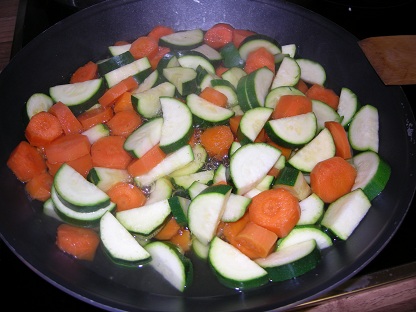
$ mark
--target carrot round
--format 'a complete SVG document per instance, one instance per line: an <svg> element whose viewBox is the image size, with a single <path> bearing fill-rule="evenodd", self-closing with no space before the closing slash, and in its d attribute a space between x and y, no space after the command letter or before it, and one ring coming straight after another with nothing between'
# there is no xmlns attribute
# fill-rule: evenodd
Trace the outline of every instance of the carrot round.
<svg viewBox="0 0 416 312"><path fill-rule="evenodd" d="M185 228L181 228L174 236L169 239L170 242L177 246L184 252L186 252L190 250L192 245L192 238L190 230Z"/></svg>
<svg viewBox="0 0 416 312"><path fill-rule="evenodd" d="M77 69L72 75L70 79L70 83L75 83L82 82L90 80L97 78L98 72L98 66L95 62L90 61L89 62L82 66Z"/></svg>
<svg viewBox="0 0 416 312"><path fill-rule="evenodd" d="M46 164L48 168L48 172L53 176L54 176L61 166L65 163L69 165L84 177L86 178L89 172L92 168L92 166L93 168L91 155L89 153L85 155L75 159L64 162L60 162L52 163L47 160Z"/></svg>
<svg viewBox="0 0 416 312"><path fill-rule="evenodd" d="M156 26L152 28L150 32L148 33L148 37L154 38L154 39L158 41L161 37L174 33L174 29L168 26L164 25L156 25Z"/></svg>
<svg viewBox="0 0 416 312"><path fill-rule="evenodd" d="M119 97L124 93L128 91L130 92L138 87L138 83L133 76L129 76L115 85L113 86L104 93L98 100L99 103L104 107L110 106L114 104Z"/></svg>
<svg viewBox="0 0 416 312"><path fill-rule="evenodd" d="M27 182L36 176L47 170L46 164L44 159L42 155L37 148L31 145L26 141L21 141L14 149L10 155L7 161L7 165L12 171L19 181L23 182Z"/></svg>
<svg viewBox="0 0 416 312"><path fill-rule="evenodd" d="M113 106L114 113L116 113L120 111L129 110L134 110L131 100L131 97L132 93L128 91L124 93L115 101L114 108Z"/></svg>
<svg viewBox="0 0 416 312"><path fill-rule="evenodd" d="M107 125L111 131L111 135L122 136L126 137L129 135L142 124L142 120L140 115L134 110L124 110L116 113L114 115L107 123Z"/></svg>
<svg viewBox="0 0 416 312"><path fill-rule="evenodd" d="M25 135L30 144L37 147L43 147L47 145L64 134L61 124L58 118L52 114L48 112L43 111L33 115L25 129Z"/></svg>
<svg viewBox="0 0 416 312"><path fill-rule="evenodd" d="M159 146L160 145L155 145L141 157L133 160L128 166L127 169L130 175L133 177L139 176L147 173L153 168L161 162L166 156L166 155Z"/></svg>
<svg viewBox="0 0 416 312"><path fill-rule="evenodd" d="M148 36L142 36L133 41L130 47L130 52L136 60L137 59L143 58L145 57L152 58L158 51L158 40L152 37Z"/></svg>
<svg viewBox="0 0 416 312"><path fill-rule="evenodd" d="M83 130L83 126L70 109L69 107L61 102L58 102L51 106L51 107L48 112L56 116L61 124L63 130L65 134L74 133L79 133Z"/></svg>
<svg viewBox="0 0 416 312"><path fill-rule="evenodd" d="M276 234L269 230L264 227L260 226L253 222L248 222L244 228L240 232L236 237L235 240L237 244L237 248L239 249L249 257L252 259L267 257L271 252L276 243L278 238Z"/></svg>
<svg viewBox="0 0 416 312"><path fill-rule="evenodd" d="M295 95L292 94L288 95L282 95L279 99L277 103L271 116L272 119L276 119L281 118L290 117L311 112L312 112L312 103L311 99L305 96L301 95Z"/></svg>
<svg viewBox="0 0 416 312"><path fill-rule="evenodd" d="M30 198L38 200L44 202L51 197L50 196L51 187L53 183L53 177L46 171L43 172L33 177L33 178L26 183L25 188L26 192L29 194Z"/></svg>
<svg viewBox="0 0 416 312"><path fill-rule="evenodd" d="M126 138L122 136L109 136L101 138L91 145L91 152L92 162L94 167L101 167L119 169L126 169L132 159L129 153L125 150L123 146Z"/></svg>
<svg viewBox="0 0 416 312"><path fill-rule="evenodd" d="M224 108L228 106L227 105L228 100L227 96L212 87L207 87L203 89L199 95L202 98L216 105Z"/></svg>
<svg viewBox="0 0 416 312"><path fill-rule="evenodd" d="M311 99L318 100L325 103L331 107L336 110L338 107L339 101L339 97L332 89L326 88L322 86L317 84L313 84L308 90L305 94L305 95Z"/></svg>
<svg viewBox="0 0 416 312"><path fill-rule="evenodd" d="M356 168L343 158L338 156L333 157L322 161L315 165L310 174L310 183L312 191L322 199L326 203L331 203L337 199L351 191L352 187L354 184L357 174Z"/></svg>
<svg viewBox="0 0 416 312"><path fill-rule="evenodd" d="M233 32L234 28L231 25L223 23L219 23L214 25L204 33L204 43L215 49L220 49L233 40Z"/></svg>
<svg viewBox="0 0 416 312"><path fill-rule="evenodd" d="M275 233L280 238L287 236L289 233L297 223L300 217L300 206L297 198L288 191L284 189L279 188L277 189L272 189L264 191L253 197L248 209L249 209L250 220L259 225Z"/></svg>
<svg viewBox="0 0 416 312"><path fill-rule="evenodd" d="M254 32L249 30L243 29L234 29L233 32L233 41L234 45L238 48L240 47L242 41L249 36L253 35L256 33Z"/></svg>
<svg viewBox="0 0 416 312"><path fill-rule="evenodd" d="M77 116L78 121L79 120L83 127L83 131L84 131L98 124L109 122L108 121L113 117L114 113L113 108L109 106L107 107L98 106L98 107L93 108L88 110Z"/></svg>
<svg viewBox="0 0 416 312"><path fill-rule="evenodd" d="M227 155L230 147L234 140L234 136L229 126L223 125L218 125L220 126L215 126L205 129L202 133L200 137L200 141L202 145L206 150L209 156L216 159L220 160Z"/></svg>
<svg viewBox="0 0 416 312"><path fill-rule="evenodd" d="M339 156L345 159L350 159L352 156L351 147L349 142L347 133L341 123L334 121L326 121L324 124L325 126L330 132L333 138L335 145L336 149L335 156Z"/></svg>
<svg viewBox="0 0 416 312"><path fill-rule="evenodd" d="M114 202L116 205L116 211L122 211L143 206L147 200L146 196L142 191L142 190L135 185L130 183L124 182L118 182L109 189L107 193L113 203Z"/></svg>
<svg viewBox="0 0 416 312"><path fill-rule="evenodd" d="M155 238L159 240L168 240L172 238L173 236L177 234L181 227L180 226L177 222L175 218L172 216L163 226L159 232L155 235Z"/></svg>
<svg viewBox="0 0 416 312"><path fill-rule="evenodd" d="M79 227L67 224L60 224L57 229L56 243L57 247L66 253L78 259L90 261L94 259L98 245L99 247L100 238L97 232L92 229Z"/></svg>
<svg viewBox="0 0 416 312"><path fill-rule="evenodd" d="M65 162L73 160L86 155L90 153L91 145L87 137L81 134L75 133L63 136L57 139L45 147L45 153L47 160L51 163Z"/></svg>
<svg viewBox="0 0 416 312"><path fill-rule="evenodd" d="M269 69L274 73L275 73L275 64L274 55L267 50L266 48L262 47L259 48L249 53L247 57L246 62L244 69L247 74L251 73L252 72L263 67L267 67Z"/></svg>

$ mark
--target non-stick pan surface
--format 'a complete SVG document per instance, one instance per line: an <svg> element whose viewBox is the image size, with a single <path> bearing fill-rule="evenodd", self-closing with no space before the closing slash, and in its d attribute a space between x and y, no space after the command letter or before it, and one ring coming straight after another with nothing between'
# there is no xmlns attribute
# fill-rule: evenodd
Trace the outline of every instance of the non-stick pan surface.
<svg viewBox="0 0 416 312"><path fill-rule="evenodd" d="M203 0L144 0L140 1L107 1L81 11L58 23L37 37L16 55L0 76L1 129L0 230L2 238L15 255L43 278L70 295L103 309L137 311L151 310L160 311L188 311L283 310L323 294L355 275L379 253L395 233L406 214L415 191L416 179L416 151L413 130L415 120L409 104L400 87L385 87L377 76L357 44L357 38L323 17L298 6L283 1ZM179 294L149 267L133 269L116 266L100 250L92 263L77 260L59 251L55 244L55 233L59 222L43 214L41 203L28 200L23 186L6 166L6 161L13 148L23 139L24 123L20 115L27 99L35 92L47 92L50 86L67 83L76 68L90 60L98 61L108 56L107 48L118 40L131 41L147 32L157 24L169 25L176 30L200 28L207 29L217 22L231 23L234 27L249 29L274 37L282 44L297 43L298 55L320 62L327 71L327 86L337 91L346 86L355 92L362 103L368 103L378 107L380 122L380 156L391 165L392 175L386 188L374 201L369 213L349 239L323 251L323 259L316 269L298 278L244 292L226 288L217 281L207 264L192 257L194 265L194 284L183 294Z"/></svg>

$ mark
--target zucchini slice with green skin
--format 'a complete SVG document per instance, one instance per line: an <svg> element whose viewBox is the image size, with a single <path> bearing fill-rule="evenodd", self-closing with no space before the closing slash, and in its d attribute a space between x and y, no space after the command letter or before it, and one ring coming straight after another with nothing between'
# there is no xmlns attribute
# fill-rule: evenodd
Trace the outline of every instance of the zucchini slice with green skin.
<svg viewBox="0 0 416 312"><path fill-rule="evenodd" d="M193 266L191 261L180 252L176 246L167 242L155 241L146 245L145 248L150 254L152 259L150 265L168 282L179 291L183 292L186 288L190 286L193 280Z"/></svg>
<svg viewBox="0 0 416 312"><path fill-rule="evenodd" d="M109 136L110 135L110 131L109 127L105 124L104 123L100 123L100 124L95 125L88 129L82 132L83 135L87 136L90 143L91 144L95 143L97 140L103 137Z"/></svg>
<svg viewBox="0 0 416 312"><path fill-rule="evenodd" d="M224 211L228 199L232 190L232 187L228 185L213 185L205 189L196 196L191 202L188 208L188 226L193 235L202 243L207 244L215 237L216 231Z"/></svg>
<svg viewBox="0 0 416 312"><path fill-rule="evenodd" d="M230 158L230 176L236 189L236 194L243 195L255 187L267 174L277 161L281 154L281 151L270 145L263 143L250 143L245 145L244 145L235 151Z"/></svg>
<svg viewBox="0 0 416 312"><path fill-rule="evenodd" d="M210 73L215 73L215 69L214 67L207 57L201 53L196 51L184 51L179 54L178 59L180 66L187 68L191 68L195 70L200 66Z"/></svg>
<svg viewBox="0 0 416 312"><path fill-rule="evenodd" d="M285 166L280 172L276 179L274 183L273 188L283 188L287 190L295 196L299 201L303 200L311 194L311 189L304 176L301 171L295 168L289 166Z"/></svg>
<svg viewBox="0 0 416 312"><path fill-rule="evenodd" d="M196 92L198 88L197 83L197 73L195 69L178 66L176 67L168 67L163 69L163 76L170 82L175 86L178 92L181 96L185 96L192 93Z"/></svg>
<svg viewBox="0 0 416 312"><path fill-rule="evenodd" d="M127 210L116 212L116 218L128 231L136 233L144 236L148 236L152 234L163 225L171 214L171 211L168 199L166 199L150 204L146 204L143 206Z"/></svg>
<svg viewBox="0 0 416 312"><path fill-rule="evenodd" d="M54 102L61 102L68 106L71 110L76 116L87 110L97 103L98 103L98 99L102 96L106 89L106 87L103 78L99 78L95 79L82 82L69 84L57 85L49 88L49 94Z"/></svg>
<svg viewBox="0 0 416 312"><path fill-rule="evenodd" d="M210 265L218 279L222 284L230 288L235 288L243 290L261 286L268 283L269 279L267 271L240 251L235 247L219 238L220 237L214 237L210 244L208 257Z"/></svg>
<svg viewBox="0 0 416 312"><path fill-rule="evenodd" d="M333 245L333 242L330 236L326 233L320 227L316 226L295 226L289 234L285 237L278 240L277 250L285 248L301 242L309 240L314 239L321 250Z"/></svg>
<svg viewBox="0 0 416 312"><path fill-rule="evenodd" d="M300 77L303 81L308 83L311 84L317 84L323 86L326 81L326 72L323 66L319 63L315 61L308 59L302 58L298 58L300 59L296 59L297 62L300 67L301 71L301 75Z"/></svg>
<svg viewBox="0 0 416 312"><path fill-rule="evenodd" d="M100 238L106 252L115 263L128 266L135 266L144 264L150 262L151 258L150 254L139 243L116 218L111 212L107 212L100 218Z"/></svg>
<svg viewBox="0 0 416 312"><path fill-rule="evenodd" d="M369 104L362 106L354 116L350 124L348 132L348 137L352 148L357 151L363 151L370 150L377 153L379 148L379 117L377 108Z"/></svg>
<svg viewBox="0 0 416 312"><path fill-rule="evenodd" d="M367 213L371 206L371 202L362 190L358 188L343 196L330 204L325 212L321 222L321 225L327 228L339 238L343 240L347 240Z"/></svg>
<svg viewBox="0 0 416 312"><path fill-rule="evenodd" d="M132 182L132 179L127 170L125 169L108 168L102 167L93 167L88 173L87 180L94 184L103 191L106 192L115 184L121 182Z"/></svg>
<svg viewBox="0 0 416 312"><path fill-rule="evenodd" d="M261 131L273 112L273 109L265 107L258 107L247 110L241 119L238 129L237 138L241 144L253 143Z"/></svg>
<svg viewBox="0 0 416 312"><path fill-rule="evenodd" d="M383 191L389 180L391 173L391 169L390 165L386 162L376 153L372 151L366 151L355 155L352 159L352 162L357 171L357 176L353 185L352 190L360 188L366 195L370 201L376 197Z"/></svg>
<svg viewBox="0 0 416 312"><path fill-rule="evenodd" d="M340 116L342 119L341 118L341 123L344 127L344 128L348 127L353 117L360 107L360 103L359 102L356 94L351 90L349 88L343 87L341 90L339 99L339 103L337 108L337 112Z"/></svg>
<svg viewBox="0 0 416 312"><path fill-rule="evenodd" d="M301 69L296 60L290 57L286 56L282 60L271 85L271 89L282 86L295 86L298 82L300 78L301 74Z"/></svg>
<svg viewBox="0 0 416 312"><path fill-rule="evenodd" d="M186 104L175 98L162 96L160 98L160 102L163 118L163 122L161 131L161 135L159 143L160 148L167 154L171 153L188 144L189 141L193 133L193 124L192 113Z"/></svg>
<svg viewBox="0 0 416 312"><path fill-rule="evenodd" d="M215 49L204 43L197 47L193 49L192 50L192 51L196 51L203 54L206 58L207 57L210 62L215 66L220 65L218 64L222 61L222 57L220 53Z"/></svg>
<svg viewBox="0 0 416 312"><path fill-rule="evenodd" d="M159 201L163 200L168 199L172 196L173 190L173 186L169 179L165 177L162 177L154 182L154 183L150 188L148 191L149 195L146 201L146 204L150 204Z"/></svg>
<svg viewBox="0 0 416 312"><path fill-rule="evenodd" d="M40 112L45 111L47 112L52 106L54 103L52 99L49 95L42 93L35 93L31 95L26 103L26 113L29 120L33 117L32 116Z"/></svg>
<svg viewBox="0 0 416 312"><path fill-rule="evenodd" d="M231 193L229 198L228 198L224 212L221 218L221 221L226 222L235 222L242 218L246 211L251 201L251 199L244 196Z"/></svg>
<svg viewBox="0 0 416 312"><path fill-rule="evenodd" d="M192 247L191 247L196 256L204 260L208 259L209 247L211 245L204 244L199 241L195 236L192 236Z"/></svg>
<svg viewBox="0 0 416 312"><path fill-rule="evenodd" d="M275 109L276 105L278 102L281 96L286 95L306 95L296 88L291 86L282 86L274 88L267 94L264 105L265 107L269 107Z"/></svg>
<svg viewBox="0 0 416 312"><path fill-rule="evenodd" d="M307 144L313 140L317 132L317 122L316 115L312 112L304 114L270 120L265 123L264 129L272 141L282 146L289 148L298 148Z"/></svg>
<svg viewBox="0 0 416 312"><path fill-rule="evenodd" d="M187 190L190 198L193 199L201 192L208 187L208 185L202 182L196 180L195 182L194 180Z"/></svg>
<svg viewBox="0 0 416 312"><path fill-rule="evenodd" d="M254 71L247 75L247 78L245 86L250 105L252 108L265 106L265 100L270 90L270 87L272 83L274 76L272 71L266 67L262 67Z"/></svg>
<svg viewBox="0 0 416 312"><path fill-rule="evenodd" d="M157 65L156 70L161 74L163 74L163 70L166 68L173 67L180 67L180 65L178 61L176 53L170 52L168 52L161 58Z"/></svg>
<svg viewBox="0 0 416 312"><path fill-rule="evenodd" d="M203 144L197 143L199 144L195 144L192 148L194 156L194 160L192 162L185 166L173 172L168 176L172 177L178 177L186 175L188 175L196 173L203 168L208 158L208 155L205 149L202 145Z"/></svg>
<svg viewBox="0 0 416 312"><path fill-rule="evenodd" d="M328 129L325 128L319 132L318 135L296 152L288 161L289 164L303 172L311 172L314 166L319 162L332 157L335 155L335 144L331 135Z"/></svg>
<svg viewBox="0 0 416 312"><path fill-rule="evenodd" d="M312 112L315 114L317 122L317 131L318 131L322 130L325 126L325 122L328 121L334 121L339 122L341 121L341 117L339 116L338 112L331 107L325 103L318 100L312 100Z"/></svg>
<svg viewBox="0 0 416 312"><path fill-rule="evenodd" d="M262 47L266 48L273 55L281 53L281 45L273 38L269 36L262 34L255 34L250 36L249 36L242 41L239 48L239 52L242 59L246 60L250 52L254 51Z"/></svg>
<svg viewBox="0 0 416 312"><path fill-rule="evenodd" d="M115 55L101 62L97 63L98 71L101 77L108 73L123 66L131 63L135 61L135 59L132 54L128 51L126 51L120 54L116 55Z"/></svg>
<svg viewBox="0 0 416 312"><path fill-rule="evenodd" d="M107 207L110 203L110 197L103 191L93 183L89 181L83 176L70 166L68 164L64 163L55 174L53 184L55 188L57 197L69 208L77 212L83 212L83 213L96 211L101 208Z"/></svg>
<svg viewBox="0 0 416 312"><path fill-rule="evenodd" d="M286 44L281 47L282 51L282 53L287 55L292 58L294 58L296 54L297 48L296 44Z"/></svg>
<svg viewBox="0 0 416 312"><path fill-rule="evenodd" d="M140 158L160 141L162 131L163 121L163 117L157 117L147 121L129 135L124 143L124 149L130 153L133 157Z"/></svg>
<svg viewBox="0 0 416 312"><path fill-rule="evenodd" d="M149 90L166 81L165 80L163 76L158 70L154 70L153 72L148 75L138 87L133 93L136 94Z"/></svg>
<svg viewBox="0 0 416 312"><path fill-rule="evenodd" d="M128 44L118 45L113 45L108 47L110 54L113 56L119 55L130 50L131 45L129 42Z"/></svg>
<svg viewBox="0 0 416 312"><path fill-rule="evenodd" d="M304 274L315 268L321 260L321 252L314 239L310 239L284 248L280 248L276 251L272 253L265 258L256 259L255 262L265 269L268 273L270 281L277 282L288 280Z"/></svg>
<svg viewBox="0 0 416 312"><path fill-rule="evenodd" d="M306 198L300 201L299 203L301 211L301 215L297 225L310 225L317 224L321 219L323 215L324 211L324 203L314 192Z"/></svg>
<svg viewBox="0 0 416 312"><path fill-rule="evenodd" d="M230 68L221 75L222 79L224 79L230 82L234 87L235 88L237 88L238 83L241 78L247 75L247 74L242 68L236 67L232 67Z"/></svg>
<svg viewBox="0 0 416 312"><path fill-rule="evenodd" d="M188 220L187 216L188 208L190 204L190 199L180 196L175 195L168 199L169 204L172 212L172 214L176 221L179 225L184 227L188 226Z"/></svg>
<svg viewBox="0 0 416 312"><path fill-rule="evenodd" d="M213 179L214 175L214 170L212 169L210 170L204 170L194 173L180 176L172 177L172 182L177 188L186 190L190 188L190 187L195 181L200 182L206 184L212 184Z"/></svg>
<svg viewBox="0 0 416 312"><path fill-rule="evenodd" d="M159 40L159 45L170 48L174 50L181 50L192 49L197 47L203 44L204 34L201 29L195 29L189 30L179 31L168 35L162 36Z"/></svg>
<svg viewBox="0 0 416 312"><path fill-rule="evenodd" d="M151 72L151 65L147 57L143 57L130 63L115 69L105 74L104 77L108 87L110 88L125 79L131 76L134 76L138 82L141 82L150 74L149 69Z"/></svg>

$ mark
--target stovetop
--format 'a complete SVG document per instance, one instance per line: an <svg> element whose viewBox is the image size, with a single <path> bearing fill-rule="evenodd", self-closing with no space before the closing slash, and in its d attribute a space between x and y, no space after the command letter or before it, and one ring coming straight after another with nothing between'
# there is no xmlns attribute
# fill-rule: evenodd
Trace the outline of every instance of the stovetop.
<svg viewBox="0 0 416 312"><path fill-rule="evenodd" d="M353 34L359 39L375 36L405 34L416 34L416 25L413 19L415 1L398 0L394 1L348 0L295 0L289 1L305 7L333 21ZM100 2L99 0L80 1L60 0L20 0L14 39L12 50L12 56L16 53L32 39L43 31L57 22L89 5ZM86 309L93 311L98 309L74 298L58 289L38 276L19 260L15 256L2 242L0 248L2 266L7 266L12 271L17 272L21 279L18 286L19 292L29 294L36 290L36 299L33 303L33 307L46 308L51 308L49 301L52 297L67 309ZM414 227L414 221L416 217L416 209L414 200L404 221L392 239L376 258L357 275L360 276L414 262L416 261L416 243ZM415 113L416 93L416 85L402 87ZM384 19L386 23L379 23Z"/></svg>

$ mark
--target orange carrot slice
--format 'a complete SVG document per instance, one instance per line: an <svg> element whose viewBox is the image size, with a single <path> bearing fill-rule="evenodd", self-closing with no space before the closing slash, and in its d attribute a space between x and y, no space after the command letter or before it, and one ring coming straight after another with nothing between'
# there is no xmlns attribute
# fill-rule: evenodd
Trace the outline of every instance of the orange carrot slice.
<svg viewBox="0 0 416 312"><path fill-rule="evenodd" d="M246 212L243 216L243 217L238 220L234 222L220 222L219 227L218 225L219 231L218 235L223 237L225 240L231 244L236 247L238 245L235 240L236 236L240 233L247 223L250 221L248 212Z"/></svg>
<svg viewBox="0 0 416 312"><path fill-rule="evenodd" d="M134 76L130 76L113 86L104 93L98 100L99 103L104 107L110 106L114 104L117 99L124 93L129 91L129 92L137 88L138 86L138 82L132 77Z"/></svg>
<svg viewBox="0 0 416 312"><path fill-rule="evenodd" d="M98 124L105 123L107 122L113 117L114 113L113 108L109 106L105 107L100 106L86 111L83 113L77 116L78 121L79 120L83 127L83 131L84 131Z"/></svg>
<svg viewBox="0 0 416 312"><path fill-rule="evenodd" d="M118 182L109 189L107 193L113 203L114 202L116 205L116 211L122 211L143 206L147 200L146 196L142 191L142 190L135 185L130 183L124 182Z"/></svg>
<svg viewBox="0 0 416 312"><path fill-rule="evenodd" d="M249 36L256 34L255 32L249 30L243 29L234 29L233 32L233 41L234 45L238 48L240 47L242 41Z"/></svg>
<svg viewBox="0 0 416 312"><path fill-rule="evenodd" d="M220 49L233 40L233 32L234 28L231 25L223 23L219 23L214 25L204 33L204 43L215 49Z"/></svg>
<svg viewBox="0 0 416 312"><path fill-rule="evenodd" d="M202 145L206 150L209 156L214 158L220 160L227 155L230 147L234 140L234 136L229 126L223 125L218 125L205 129L202 133L200 137L200 141Z"/></svg>
<svg viewBox="0 0 416 312"><path fill-rule="evenodd" d="M91 145L91 152L92 162L94 167L101 167L117 169L126 169L132 159L129 153L125 150L123 146L126 138L122 136L108 136L99 139Z"/></svg>
<svg viewBox="0 0 416 312"><path fill-rule="evenodd" d="M33 178L26 183L25 188L26 191L32 199L35 199L44 202L48 199L50 198L50 193L53 182L53 177L46 171L43 172L33 177Z"/></svg>
<svg viewBox="0 0 416 312"><path fill-rule="evenodd" d="M61 102L58 102L51 106L51 107L48 112L56 116L61 124L63 130L65 134L74 133L79 133L83 130L83 126L70 109L69 107Z"/></svg>
<svg viewBox="0 0 416 312"><path fill-rule="evenodd" d="M335 156L339 156L345 159L350 159L352 156L351 148L346 130L344 128L341 123L334 121L326 121L324 124L325 126L330 132L333 138L335 145L336 149Z"/></svg>
<svg viewBox="0 0 416 312"><path fill-rule="evenodd" d="M56 163L61 162L61 163L73 160L86 155L90 153L91 145L87 137L81 134L76 133L63 136L57 139L47 146L45 148L45 154L47 158L50 163Z"/></svg>
<svg viewBox="0 0 416 312"><path fill-rule="evenodd" d="M98 77L98 66L95 62L90 61L89 62L82 66L77 69L72 75L70 79L70 83L73 83L82 82L94 79Z"/></svg>
<svg viewBox="0 0 416 312"><path fill-rule="evenodd" d="M92 163L92 159L90 153L75 159L64 162L60 162L52 163L48 161L47 159L46 164L48 168L48 172L54 177L56 173L62 165L62 164L66 163L79 173L84 177L86 178L89 172L92 168L93 167Z"/></svg>
<svg viewBox="0 0 416 312"><path fill-rule="evenodd" d="M331 107L336 110L338 107L339 101L339 97L332 89L326 88L322 86L317 84L313 84L308 90L305 94L305 95L311 99L318 100L325 103Z"/></svg>
<svg viewBox="0 0 416 312"><path fill-rule="evenodd" d="M170 242L177 246L184 252L186 252L190 250L192 245L192 238L190 230L185 228L181 228L174 236L169 239Z"/></svg>
<svg viewBox="0 0 416 312"><path fill-rule="evenodd" d="M238 133L238 129L240 124L241 118L242 120L243 115L233 115L229 120L229 122L230 128L234 136L237 137Z"/></svg>
<svg viewBox="0 0 416 312"><path fill-rule="evenodd" d="M142 36L133 41L129 50L135 59L138 59L146 57L150 59L151 58L158 52L158 39L156 39L150 36Z"/></svg>
<svg viewBox="0 0 416 312"><path fill-rule="evenodd" d="M308 97L301 95L295 95L291 94L289 95L282 95L278 101L272 114L270 119L275 119L289 117L307 113L312 111L312 101Z"/></svg>
<svg viewBox="0 0 416 312"><path fill-rule="evenodd" d="M115 114L116 112L127 110L134 110L131 99L131 92L127 91L128 92L123 93L116 101L113 109Z"/></svg>
<svg viewBox="0 0 416 312"><path fill-rule="evenodd" d="M33 115L25 129L25 135L30 144L37 147L43 147L47 145L64 134L61 124L58 118L52 114L48 112L43 111Z"/></svg>
<svg viewBox="0 0 416 312"><path fill-rule="evenodd" d="M127 168L129 174L133 177L139 176L147 173L157 165L165 158L166 158L166 154L160 149L159 145L155 145L141 157L133 160Z"/></svg>
<svg viewBox="0 0 416 312"><path fill-rule="evenodd" d="M140 115L134 110L125 110L115 113L114 115L107 123L107 125L111 131L111 135L122 136L126 137L132 133L135 130L142 124L142 120Z"/></svg>
<svg viewBox="0 0 416 312"><path fill-rule="evenodd" d="M155 238L159 240L168 240L172 238L173 236L177 234L181 227L180 226L177 222L175 218L172 216L163 226L161 230L156 234Z"/></svg>
<svg viewBox="0 0 416 312"><path fill-rule="evenodd" d="M149 57L149 61L153 70L155 70L157 67L159 62L163 57L163 56L169 52L170 52L170 48L166 47L159 46L156 54L150 58Z"/></svg>
<svg viewBox="0 0 416 312"><path fill-rule="evenodd" d="M199 95L202 98L216 105L224 108L228 106L227 105L228 100L227 96L212 87L208 87L204 88Z"/></svg>
<svg viewBox="0 0 416 312"><path fill-rule="evenodd" d="M154 38L154 39L158 41L161 37L174 33L174 29L168 26L162 25L156 25L155 27L151 29L152 30L148 33L148 37Z"/></svg>
<svg viewBox="0 0 416 312"><path fill-rule="evenodd" d="M249 53L247 57L246 62L244 69L247 74L248 74L258 69L263 67L267 67L269 69L274 73L275 73L275 63L273 54L270 53L266 48L262 47L261 47Z"/></svg>
<svg viewBox="0 0 416 312"><path fill-rule="evenodd" d="M308 86L303 80L299 79L299 80L295 87L300 91L305 94L306 94L306 91L307 93L309 87Z"/></svg>

